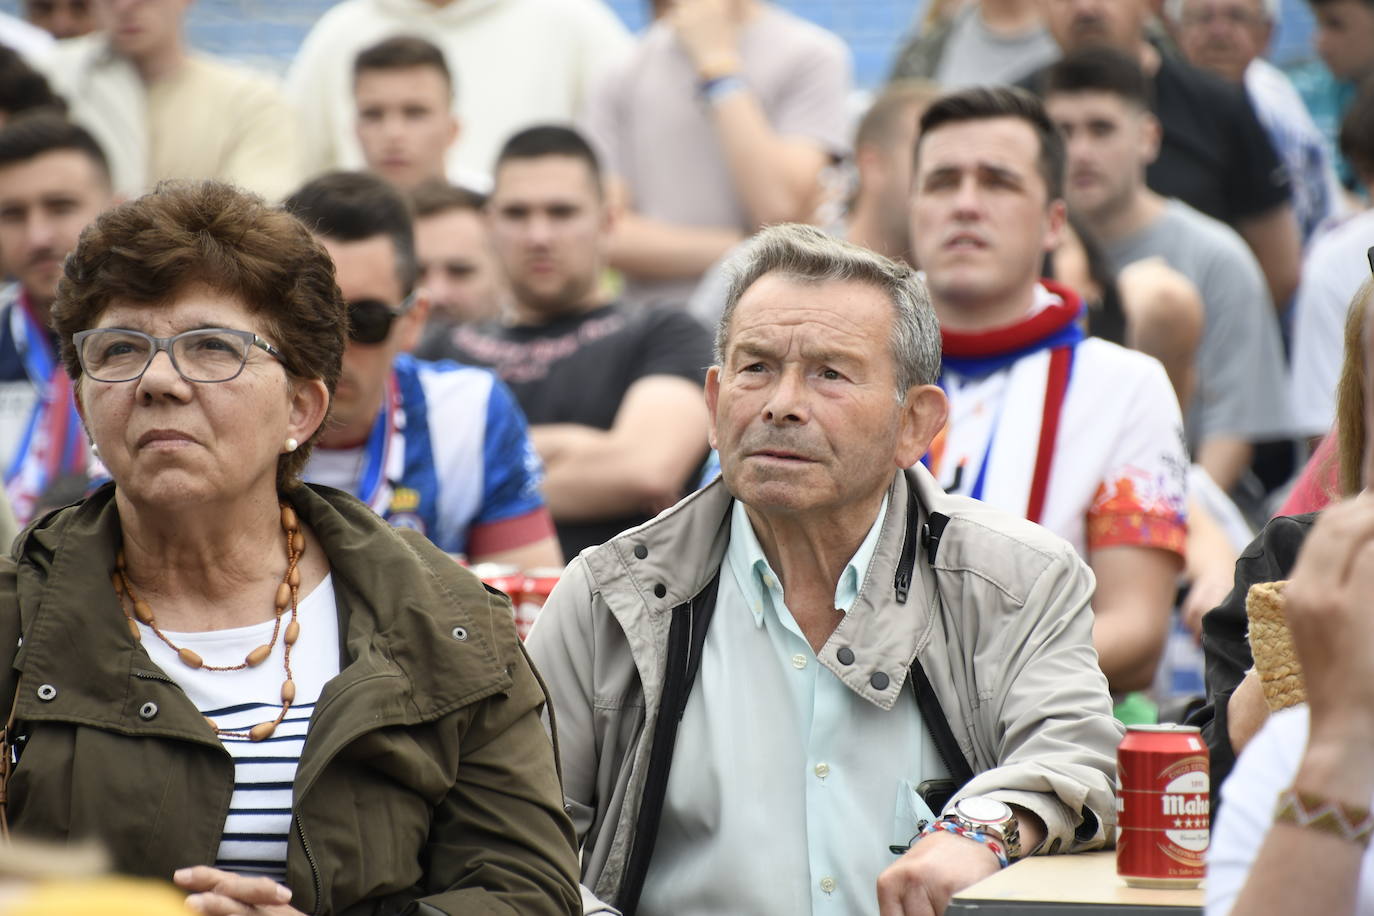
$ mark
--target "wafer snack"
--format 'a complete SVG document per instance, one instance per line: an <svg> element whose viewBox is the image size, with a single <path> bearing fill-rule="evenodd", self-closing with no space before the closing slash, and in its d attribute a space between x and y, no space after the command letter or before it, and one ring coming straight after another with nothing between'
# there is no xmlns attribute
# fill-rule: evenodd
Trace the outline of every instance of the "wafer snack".
<svg viewBox="0 0 1374 916"><path fill-rule="evenodd" d="M1249 621L1249 643L1268 707L1272 712L1307 701L1301 666L1295 653L1289 628L1284 615L1284 581L1253 584L1247 592L1246 610Z"/></svg>

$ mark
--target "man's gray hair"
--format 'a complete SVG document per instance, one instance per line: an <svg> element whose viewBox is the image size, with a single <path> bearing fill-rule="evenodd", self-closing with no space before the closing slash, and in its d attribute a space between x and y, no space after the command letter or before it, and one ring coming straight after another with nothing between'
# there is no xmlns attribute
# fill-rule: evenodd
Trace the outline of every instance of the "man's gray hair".
<svg viewBox="0 0 1374 916"><path fill-rule="evenodd" d="M746 290L766 274L777 273L791 280L809 283L858 281L872 286L885 293L894 306L890 349L894 360L898 401L903 399L912 386L937 383L940 374L941 346L940 330L924 281L909 267L864 248L833 237L810 225L782 224L761 230L732 257L726 269L730 277L724 309L717 325L715 340L715 361L723 366L733 312Z"/></svg>
<svg viewBox="0 0 1374 916"><path fill-rule="evenodd" d="M1182 22L1187 0L1166 0L1165 13L1169 19L1176 23ZM1260 5L1262 13L1268 22L1277 24L1280 13L1280 0L1261 0Z"/></svg>

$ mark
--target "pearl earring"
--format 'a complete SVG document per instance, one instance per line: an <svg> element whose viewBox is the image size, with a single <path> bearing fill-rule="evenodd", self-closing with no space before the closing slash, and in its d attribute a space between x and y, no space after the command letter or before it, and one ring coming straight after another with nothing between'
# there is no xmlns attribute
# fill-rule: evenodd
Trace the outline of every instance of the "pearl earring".
<svg viewBox="0 0 1374 916"><path fill-rule="evenodd" d="M299 443L297 439L293 437L288 437L285 442L285 450L287 453L294 452L299 447Z"/></svg>

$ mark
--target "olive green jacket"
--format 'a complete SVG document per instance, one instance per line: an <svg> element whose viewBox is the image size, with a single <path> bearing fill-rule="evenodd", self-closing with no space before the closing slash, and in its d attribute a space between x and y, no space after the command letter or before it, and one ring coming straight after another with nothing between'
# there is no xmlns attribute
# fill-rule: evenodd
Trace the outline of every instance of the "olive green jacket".
<svg viewBox="0 0 1374 916"><path fill-rule="evenodd" d="M326 685L316 706L295 780L286 878L294 907L311 914L464 913L579 913L578 867L551 743L539 717L548 698L516 638L509 603L414 532L393 530L351 497L333 490L301 486L288 497L323 546L330 562L340 615L341 672ZM119 871L168 879L178 867L214 863L234 785L234 762L193 704L132 638L109 580L120 533L112 486L34 523L15 544L15 562L0 559L0 645L17 647L12 666L0 666L0 699L7 709L18 678L17 733L27 737L9 787L8 820L17 833L62 840L95 837L108 848Z"/></svg>

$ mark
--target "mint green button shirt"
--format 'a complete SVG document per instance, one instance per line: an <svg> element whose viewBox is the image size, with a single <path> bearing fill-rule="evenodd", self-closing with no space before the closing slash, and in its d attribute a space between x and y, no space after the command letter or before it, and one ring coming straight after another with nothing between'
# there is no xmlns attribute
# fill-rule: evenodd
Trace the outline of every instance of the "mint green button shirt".
<svg viewBox="0 0 1374 916"><path fill-rule="evenodd" d="M705 640L698 677L683 716L666 793L662 822L638 911L646 916L717 916L724 913L775 914L876 914L876 877L897 858L888 846L909 843L922 817L932 817L913 791L923 780L947 776L908 687L886 712L854 692L819 662L787 606L783 586L766 559L742 503L735 502L713 618ZM841 574L835 592L835 607L848 614L865 582L888 506L886 498L872 528ZM868 588L888 586L876 580Z"/></svg>

